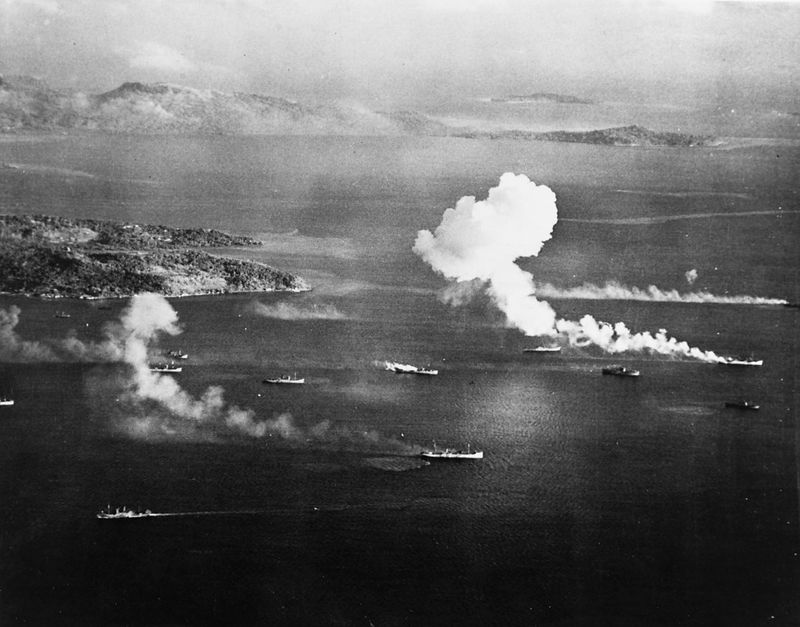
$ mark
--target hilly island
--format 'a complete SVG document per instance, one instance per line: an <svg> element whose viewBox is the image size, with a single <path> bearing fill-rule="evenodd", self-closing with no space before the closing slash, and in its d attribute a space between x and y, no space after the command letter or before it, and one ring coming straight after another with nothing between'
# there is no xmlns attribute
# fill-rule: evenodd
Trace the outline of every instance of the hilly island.
<svg viewBox="0 0 800 627"><path fill-rule="evenodd" d="M99 94L53 89L43 81L28 77L8 76L0 78L0 133L74 131L154 135L339 135L452 137L464 139L499 139L529 141L571 142L620 146L702 146L711 143L712 137L682 133L655 131L636 124L577 132L560 130L534 132L524 129L491 128L482 122L477 129L467 125L457 126L422 112L405 110L371 111L364 107L337 103L310 105L274 96L194 88L164 83L127 82L112 90ZM592 105L592 101L546 92L538 92L525 96L511 96L502 102L547 102L567 106L575 104Z"/></svg>
<svg viewBox="0 0 800 627"><path fill-rule="evenodd" d="M0 292L52 298L103 298L126 297L139 292L153 292L168 296L270 291L300 291L309 289L303 279L260 263L211 254L202 249L229 247L258 247L262 242L246 237L230 235L213 229L190 229L38 215L2 215L0 222Z"/></svg>

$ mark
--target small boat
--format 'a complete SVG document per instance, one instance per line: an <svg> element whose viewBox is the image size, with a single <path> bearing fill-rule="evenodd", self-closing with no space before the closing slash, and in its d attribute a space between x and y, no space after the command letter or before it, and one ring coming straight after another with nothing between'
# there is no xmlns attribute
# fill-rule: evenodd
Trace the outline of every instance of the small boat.
<svg viewBox="0 0 800 627"><path fill-rule="evenodd" d="M554 353L562 351L560 346L539 346L537 347L527 348L523 348L523 353Z"/></svg>
<svg viewBox="0 0 800 627"><path fill-rule="evenodd" d="M619 365L611 365L613 366L602 367L602 375L609 375L631 377L636 377L640 376L640 372L638 370L632 369Z"/></svg>
<svg viewBox="0 0 800 627"><path fill-rule="evenodd" d="M13 406L15 402L12 398L4 396L0 396L0 406Z"/></svg>
<svg viewBox="0 0 800 627"><path fill-rule="evenodd" d="M112 512L110 505L104 510L102 510L95 516L99 519L125 519L144 518L157 515L148 510L142 511L128 509L123 506L123 508L117 508Z"/></svg>
<svg viewBox="0 0 800 627"><path fill-rule="evenodd" d="M184 353L179 350L171 350L166 352L166 356L167 356L173 359L188 359L188 354Z"/></svg>
<svg viewBox="0 0 800 627"><path fill-rule="evenodd" d="M172 362L168 363L158 363L150 364L149 368L151 372L170 373L178 373L182 372L182 366L177 365Z"/></svg>
<svg viewBox="0 0 800 627"><path fill-rule="evenodd" d="M438 448L435 441L433 443L433 449L429 450L423 450L420 454L422 457L432 459L483 459L483 451L472 451L469 444L467 450L467 451L447 448L443 449Z"/></svg>
<svg viewBox="0 0 800 627"><path fill-rule="evenodd" d="M67 318L71 318L71 314L68 313L64 311L59 311L54 314L54 317L58 318L62 318L66 319Z"/></svg>
<svg viewBox="0 0 800 627"><path fill-rule="evenodd" d="M294 376L287 375L283 375L277 378L272 378L264 379L262 383L271 384L305 384L305 378L298 378L295 372Z"/></svg>
<svg viewBox="0 0 800 627"><path fill-rule="evenodd" d="M743 409L752 410L756 410L760 409L760 406L749 401L744 400L742 401L725 401L725 407Z"/></svg>
<svg viewBox="0 0 800 627"><path fill-rule="evenodd" d="M763 366L763 360L757 360L750 358L732 356L730 357L721 357L719 362L721 365L738 366Z"/></svg>

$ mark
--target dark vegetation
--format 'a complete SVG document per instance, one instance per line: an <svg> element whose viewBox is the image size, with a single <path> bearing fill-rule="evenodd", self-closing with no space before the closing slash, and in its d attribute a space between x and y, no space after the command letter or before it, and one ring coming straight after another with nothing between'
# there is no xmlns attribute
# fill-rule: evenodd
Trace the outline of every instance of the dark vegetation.
<svg viewBox="0 0 800 627"><path fill-rule="evenodd" d="M306 289L302 279L256 262L212 255L197 248L261 245L255 240L208 229L188 229L47 216L0 216L0 291L46 297L92 297L103 298L128 296L138 292L149 291L171 296L216 293Z"/></svg>

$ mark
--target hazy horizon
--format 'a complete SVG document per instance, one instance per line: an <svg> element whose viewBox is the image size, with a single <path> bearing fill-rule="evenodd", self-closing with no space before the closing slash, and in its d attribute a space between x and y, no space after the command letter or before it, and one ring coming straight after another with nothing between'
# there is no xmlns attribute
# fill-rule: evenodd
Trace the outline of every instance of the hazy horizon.
<svg viewBox="0 0 800 627"><path fill-rule="evenodd" d="M348 0L333 2L311 1L288 5L272 0L103 2L99 0L8 0L0 6L0 75L35 75L52 86L100 94L128 81L176 83L198 88L253 92L306 100L354 100L373 106L426 102L434 104L458 99L552 91L591 99L706 105L764 104L787 109L795 106L800 69L799 4L795 2L714 2L615 0L598 6L587 1L433 0L402 4Z"/></svg>

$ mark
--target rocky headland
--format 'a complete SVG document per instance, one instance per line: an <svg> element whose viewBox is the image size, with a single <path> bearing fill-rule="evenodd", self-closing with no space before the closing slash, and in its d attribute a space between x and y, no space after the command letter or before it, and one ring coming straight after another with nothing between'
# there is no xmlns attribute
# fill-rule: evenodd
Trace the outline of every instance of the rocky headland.
<svg viewBox="0 0 800 627"><path fill-rule="evenodd" d="M184 296L206 294L271 291L300 291L308 288L303 279L260 263L211 254L202 249L226 247L257 247L262 243L251 238L231 235L212 229L190 229L49 216L21 215L0 215L0 292L52 298L103 298L126 297L139 292L153 292L168 296Z"/></svg>

